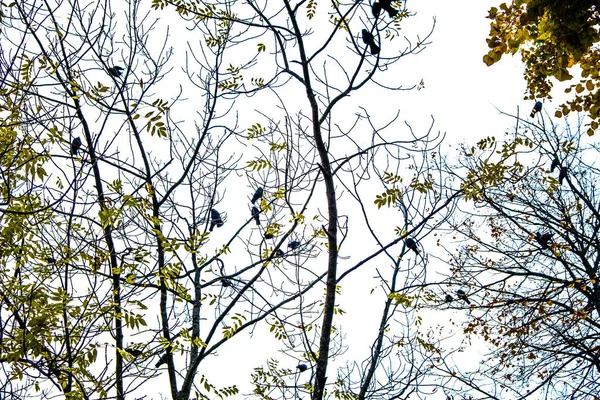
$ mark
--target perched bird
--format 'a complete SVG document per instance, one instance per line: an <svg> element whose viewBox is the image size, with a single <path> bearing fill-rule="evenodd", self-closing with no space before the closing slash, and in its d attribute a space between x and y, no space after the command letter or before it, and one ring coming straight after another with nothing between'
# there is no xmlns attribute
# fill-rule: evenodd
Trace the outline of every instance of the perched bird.
<svg viewBox="0 0 600 400"><path fill-rule="evenodd" d="M413 239L409 237L405 241L406 247L411 250L412 250L417 254L419 254L419 251L417 247L417 242Z"/></svg>
<svg viewBox="0 0 600 400"><path fill-rule="evenodd" d="M46 257L46 259L45 259L47 263L51 264L55 264L56 263L56 259L52 257Z"/></svg>
<svg viewBox="0 0 600 400"><path fill-rule="evenodd" d="M378 54L380 52L380 48L375 44L375 40L373 35L368 31L364 28L362 31L362 39L364 43L368 45L370 49L370 54L374 55Z"/></svg>
<svg viewBox="0 0 600 400"><path fill-rule="evenodd" d="M531 119L532 118L534 117L536 113L540 112L542 109L542 103L539 101L537 101L534 106L530 115Z"/></svg>
<svg viewBox="0 0 600 400"><path fill-rule="evenodd" d="M232 282L230 280L226 279L222 279L221 282L222 286L225 287L230 287L232 286Z"/></svg>
<svg viewBox="0 0 600 400"><path fill-rule="evenodd" d="M277 251L275 253L275 257L283 257L285 254L283 250L279 249L277 249Z"/></svg>
<svg viewBox="0 0 600 400"><path fill-rule="evenodd" d="M453 301L454 299L450 294L446 294L445 297L445 302L449 303Z"/></svg>
<svg viewBox="0 0 600 400"><path fill-rule="evenodd" d="M157 368L161 366L162 365L167 363L167 353L165 352L160 358L156 364L155 363L155 368Z"/></svg>
<svg viewBox="0 0 600 400"><path fill-rule="evenodd" d="M555 157L552 161L550 168L550 172L554 172L555 169L558 165L559 167L559 161L557 157Z"/></svg>
<svg viewBox="0 0 600 400"><path fill-rule="evenodd" d="M119 77L122 75L122 71L124 71L124 68L119 66L112 66L114 67L109 67L108 70L109 74L114 77Z"/></svg>
<svg viewBox="0 0 600 400"><path fill-rule="evenodd" d="M550 232L546 232L542 234L540 232L536 232L535 237L536 241L539 243L543 250L548 249L549 247L549 243L552 239L553 235L554 234Z"/></svg>
<svg viewBox="0 0 600 400"><path fill-rule="evenodd" d="M300 241L292 241L288 244L288 248L292 248L290 249L293 250L297 249L300 245L301 244Z"/></svg>
<svg viewBox="0 0 600 400"><path fill-rule="evenodd" d="M271 239L275 236L271 233L265 233L264 236L265 239Z"/></svg>
<svg viewBox="0 0 600 400"><path fill-rule="evenodd" d="M211 209L211 220L210 231L212 232L216 224L217 227L222 227L224 223L219 212L214 209Z"/></svg>
<svg viewBox="0 0 600 400"><path fill-rule="evenodd" d="M260 188L257 188L251 200L251 204L255 204L255 202L263 197L264 191L262 187L258 187Z"/></svg>
<svg viewBox="0 0 600 400"><path fill-rule="evenodd" d="M559 175L558 178L559 184L563 184L562 183L564 179L567 175L567 168L565 167L560 167Z"/></svg>
<svg viewBox="0 0 600 400"><path fill-rule="evenodd" d="M511 305L515 303L516 301L514 299L511 299L507 300L505 304L507 305Z"/></svg>
<svg viewBox="0 0 600 400"><path fill-rule="evenodd" d="M298 372L303 372L307 370L308 368L306 364L305 364L299 363L301 364L298 364L296 368L300 371Z"/></svg>
<svg viewBox="0 0 600 400"><path fill-rule="evenodd" d="M259 217L260 211L257 207L253 206L251 210L252 217L254 218L257 225L260 225L260 219Z"/></svg>
<svg viewBox="0 0 600 400"><path fill-rule="evenodd" d="M464 301L468 304L471 304L466 294L462 289L458 289L456 292L458 296L459 299Z"/></svg>
<svg viewBox="0 0 600 400"><path fill-rule="evenodd" d="M71 142L71 146L70 151L71 155L77 155L80 148L81 148L82 144L80 137L77 137Z"/></svg>
<svg viewBox="0 0 600 400"><path fill-rule="evenodd" d="M372 6L372 13L375 18L378 18L380 14L381 10L381 5L379 2L375 2Z"/></svg>
<svg viewBox="0 0 600 400"><path fill-rule="evenodd" d="M126 351L126 352L130 354L135 358L136 358L143 354L143 351L138 349L127 348Z"/></svg>
<svg viewBox="0 0 600 400"><path fill-rule="evenodd" d="M379 16L381 9L386 10L390 18L394 18L398 13L398 10L395 9L391 6L392 0L381 0L377 2L375 2L372 6L372 12L375 18Z"/></svg>

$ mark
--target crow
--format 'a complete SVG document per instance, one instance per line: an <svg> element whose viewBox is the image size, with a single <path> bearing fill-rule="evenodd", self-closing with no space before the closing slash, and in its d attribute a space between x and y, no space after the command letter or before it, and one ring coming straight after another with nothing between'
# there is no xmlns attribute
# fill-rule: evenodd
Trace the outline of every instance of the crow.
<svg viewBox="0 0 600 400"><path fill-rule="evenodd" d="M298 372L303 372L307 370L308 368L306 364L305 364L299 363L301 364L298 364L296 368L300 371Z"/></svg>
<svg viewBox="0 0 600 400"><path fill-rule="evenodd" d="M395 9L391 6L392 0L381 0L377 2L375 2L372 6L372 12L375 18L379 16L381 9L386 10L390 18L394 18L398 13L398 10Z"/></svg>
<svg viewBox="0 0 600 400"><path fill-rule="evenodd" d="M212 232L216 224L217 227L222 227L224 223L219 212L214 209L211 209L211 220L210 231Z"/></svg>
<svg viewBox="0 0 600 400"><path fill-rule="evenodd" d="M255 204L255 202L263 197L264 191L262 187L258 187L260 188L257 188L251 200L251 204Z"/></svg>
<svg viewBox="0 0 600 400"><path fill-rule="evenodd" d="M80 137L76 137L71 143L70 151L71 155L77 155L80 148L81 148L82 144Z"/></svg>
<svg viewBox="0 0 600 400"><path fill-rule="evenodd" d="M252 217L254 218L257 225L260 225L260 219L259 217L260 211L257 207L253 206L251 210Z"/></svg>
<svg viewBox="0 0 600 400"><path fill-rule="evenodd" d="M534 117L536 113L540 112L542 109L542 103L539 101L537 101L534 106L530 115L531 119L532 118Z"/></svg>
<svg viewBox="0 0 600 400"><path fill-rule="evenodd" d="M406 247L411 250L412 250L417 254L419 254L419 251L417 247L417 243L414 239L410 238L407 238L405 241Z"/></svg>
<svg viewBox="0 0 600 400"><path fill-rule="evenodd" d="M109 67L108 70L109 74L114 77L119 77L121 76L123 71L124 71L124 68L119 66L112 66L114 67Z"/></svg>
<svg viewBox="0 0 600 400"><path fill-rule="evenodd" d="M126 348L125 351L130 354L135 358L136 358L143 354L143 351L138 349Z"/></svg>
<svg viewBox="0 0 600 400"><path fill-rule="evenodd" d="M536 232L535 237L536 241L539 243L543 250L548 249L549 247L549 243L552 239L553 235L554 234L550 232L546 232L542 234L540 232Z"/></svg>
<svg viewBox="0 0 600 400"><path fill-rule="evenodd" d="M550 172L554 172L555 169L558 165L559 167L559 161L557 157L555 157L552 161L550 168Z"/></svg>
<svg viewBox="0 0 600 400"><path fill-rule="evenodd" d="M567 168L565 167L560 167L559 175L558 178L559 184L562 184L564 179L567 175Z"/></svg>
<svg viewBox="0 0 600 400"><path fill-rule="evenodd" d="M458 296L458 298L464 301L468 304L471 304L466 294L462 289L458 289L456 292Z"/></svg>
<svg viewBox="0 0 600 400"><path fill-rule="evenodd" d="M368 45L370 49L370 54L374 55L378 54L380 52L380 48L375 44L375 40L373 35L368 31L364 28L362 31L362 39L364 43Z"/></svg>
<svg viewBox="0 0 600 400"><path fill-rule="evenodd" d="M445 298L445 302L449 303L453 301L454 299L450 294L446 294Z"/></svg>
<svg viewBox="0 0 600 400"><path fill-rule="evenodd" d="M288 244L288 248L292 248L290 249L293 250L297 249L300 245L301 244L300 241L292 241Z"/></svg>

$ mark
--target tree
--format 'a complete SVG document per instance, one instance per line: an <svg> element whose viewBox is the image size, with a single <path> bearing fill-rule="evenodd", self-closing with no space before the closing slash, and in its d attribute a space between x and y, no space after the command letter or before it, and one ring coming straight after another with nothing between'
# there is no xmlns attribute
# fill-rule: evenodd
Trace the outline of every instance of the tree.
<svg viewBox="0 0 600 400"><path fill-rule="evenodd" d="M479 142L477 148L466 149L464 159L467 176L462 185L472 205L464 209L465 217L454 222L452 227L466 239L459 251L451 253L451 275L443 284L465 289L472 303L461 307L468 310L468 322L463 331L468 335L479 335L490 345L490 351L482 361L481 368L471 373L459 372L455 389L463 393L479 393L474 398L596 398L599 392L600 356L600 324L600 288L598 255L600 251L600 199L595 186L600 178L597 162L598 146L582 138L583 123L579 120L576 126L551 124L545 120L538 126L516 117L514 131L499 139L489 137ZM444 374L457 373L444 365ZM561 185L558 178L562 170L565 177Z"/></svg>
<svg viewBox="0 0 600 400"><path fill-rule="evenodd" d="M575 92L572 99L561 105L555 113L557 117L565 116L572 112L588 112L592 120L586 132L591 136L598 127L600 119L599 84L599 74L597 66L600 55L596 46L600 39L598 27L600 18L597 2L592 0L579 0L566 2L547 0L518 0L508 5L504 2L498 7L491 7L488 17L492 20L487 41L490 50L482 59L488 66L498 62L504 54L514 54L519 52L525 65L525 76L528 90L527 99L550 98L553 84L552 78L562 81L574 80L574 67L581 67L581 79L566 89L567 93Z"/></svg>
<svg viewBox="0 0 600 400"><path fill-rule="evenodd" d="M430 176L428 170L440 160L440 135L409 133L399 141L394 131L397 115L380 124L370 114L377 104L351 104L349 96L368 86L382 93L399 93L406 87L390 85L402 57L422 51L429 35L402 49L395 38L409 10L373 17L370 4L334 4L320 12L316 3L219 2L211 3L152 1L153 11L141 1L103 2L58 1L31 5L22 1L3 6L3 85L0 93L6 105L0 124L8 158L3 179L1 299L3 336L0 359L7 377L23 382L23 390L70 398L113 397L119 399L145 391L142 387L165 371L171 399L234 395L240 392L236 382L213 383L219 374L197 376L203 365L242 334L267 326L289 354L311 365L310 383L286 388L281 379L275 382L278 390L308 391L314 400L326 397L327 387L334 396L367 398L385 395L396 397L420 390L430 360L438 351L438 341L414 328L428 251L406 253L405 240L409 236L421 244L446 217L458 193L445 188L444 176ZM377 275L384 303L371 354L360 369L352 363L343 378L334 380L330 362L344 349L333 317L343 311L338 304L339 283L373 263L379 253L388 257L390 269ZM369 232L374 242L362 251L351 249L361 261L340 262L346 239ZM402 212L403 226L373 227L377 209L395 206ZM367 27L381 52L373 56L359 37ZM408 363L384 363L398 346ZM250 199L259 186L264 192L252 216ZM175 25L158 18L178 12L181 18ZM354 198L354 208L340 205L340 197ZM83 142L77 154L69 150L76 137ZM365 222L347 223L357 209ZM360 109L354 122L348 117L350 108ZM327 34L310 35L303 25ZM21 175L22 164L34 172ZM301 244L288 251L291 240ZM401 315L406 323L393 323ZM288 367L278 377L291 374Z"/></svg>

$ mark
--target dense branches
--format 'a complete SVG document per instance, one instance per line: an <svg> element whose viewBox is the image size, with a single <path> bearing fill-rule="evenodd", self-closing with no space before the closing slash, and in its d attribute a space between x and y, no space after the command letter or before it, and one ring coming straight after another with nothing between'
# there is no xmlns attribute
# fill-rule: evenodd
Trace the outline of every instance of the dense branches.
<svg viewBox="0 0 600 400"><path fill-rule="evenodd" d="M561 128L553 125L532 125L516 118L517 123L513 132L502 142L489 138L479 143L480 150L469 154L465 159L467 168L473 173L469 186L477 176L484 182L468 218L455 220L454 228L469 239L452 260L452 275L447 282L465 287L472 302L470 320L464 331L468 334L479 334L492 345L492 350L475 373L463 375L469 386L495 393L494 398L530 396L534 398L590 398L597 394L600 369L600 283L599 279L600 257L600 198L596 189L598 183L597 146L586 142L581 136L582 126ZM558 179L562 170L565 176L561 185ZM495 184L490 185L491 174L495 174Z"/></svg>

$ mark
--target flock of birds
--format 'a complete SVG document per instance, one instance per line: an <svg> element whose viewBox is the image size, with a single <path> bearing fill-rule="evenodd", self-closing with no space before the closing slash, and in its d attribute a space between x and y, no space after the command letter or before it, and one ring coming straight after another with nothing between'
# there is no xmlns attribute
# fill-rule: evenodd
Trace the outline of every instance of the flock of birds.
<svg viewBox="0 0 600 400"><path fill-rule="evenodd" d="M255 205L257 201L263 198L264 194L264 190L262 187L258 187L254 193L251 199L252 206L251 211L251 216L255 221L257 226L261 226L260 216L261 210ZM215 226L218 227L223 227L224 222L220 214L214 207L211 211L210 228L208 229L212 232ZM301 242L297 240L293 240L289 242L288 247L293 251L300 247ZM281 249L277 249L275 256L278 257L283 257L286 253ZM273 234L267 231L264 235L264 239L271 239L275 236Z"/></svg>
<svg viewBox="0 0 600 400"><path fill-rule="evenodd" d="M553 232L536 232L534 238L541 248L543 250L550 248L553 236ZM560 161L556 155L551 161L550 172L554 172L557 167L559 168L558 183L562 184L567 175L567 168L560 165ZM530 115L533 119L537 113L541 112L543 106L540 101L536 101ZM456 293L459 299L471 305L466 293L462 289L458 289ZM454 297L449 294L445 294L445 302L448 303L454 301ZM408 241L413 239L407 239L407 247L411 248L408 243Z"/></svg>
<svg viewBox="0 0 600 400"><path fill-rule="evenodd" d="M392 0L379 0L372 5L372 13L375 18L379 18L379 16L382 10L385 10L390 18L395 18L399 11L391 6ZM374 35L366 29L363 29L361 33L363 42L369 47L370 54L375 55L379 54L381 48L376 44Z"/></svg>
<svg viewBox="0 0 600 400"><path fill-rule="evenodd" d="M374 17L378 18L382 10L386 11L390 18L394 18L399 12L391 6L392 0L381 0L372 4L372 12ZM260 218L260 209L255 205L256 201L262 199L264 192L263 187L258 187L251 198L252 207L251 214L257 225L261 225ZM365 29L362 29L362 39L369 47L371 55L377 55L380 51L380 47L375 43L375 39L372 33ZM544 233L536 232L535 239L540 245L542 249L548 249L552 238L553 234L549 232ZM224 222L219 212L213 208L210 213L210 231L212 232L215 226L222 227ZM552 172L560 166L558 180L561 185L567 174L566 168L561 166L557 157L553 158L550 171ZM70 150L71 155L77 155L82 145L81 137L77 137L72 140ZM405 239L405 246L419 255L418 245L415 239L409 237ZM108 68L109 74L117 79L122 75L124 68L117 66ZM466 294L461 288L456 291L457 298L470 305L471 303ZM538 100L534 106L530 115L531 119L542 110L542 103ZM143 354L143 350L132 348L128 348L125 350L135 358L139 357ZM156 369L167 363L167 353L165 352L160 358L155 365ZM297 249L301 245L300 241L294 240L287 245L292 251ZM306 364L299 363L296 368L300 372L305 372L308 368ZM445 302L449 303L455 300L451 294L445 294ZM276 253L276 257L282 257L286 254L279 248ZM265 239L270 239L274 237L272 233L265 233ZM223 286L231 286L231 282L227 280L222 281Z"/></svg>

